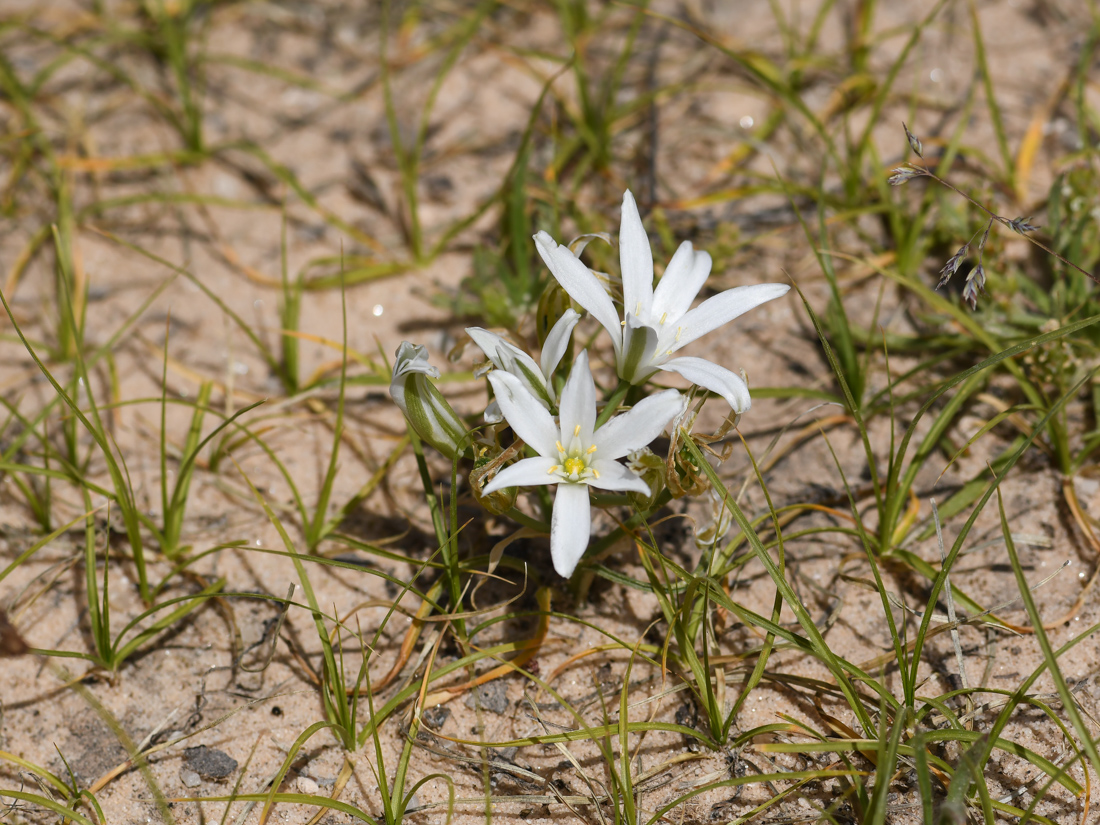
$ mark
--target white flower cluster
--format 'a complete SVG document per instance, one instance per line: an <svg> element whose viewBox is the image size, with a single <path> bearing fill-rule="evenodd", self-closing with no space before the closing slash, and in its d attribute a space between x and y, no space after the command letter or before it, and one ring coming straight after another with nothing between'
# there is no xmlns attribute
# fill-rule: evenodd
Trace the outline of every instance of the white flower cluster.
<svg viewBox="0 0 1100 825"><path fill-rule="evenodd" d="M478 327L466 331L488 359L488 379L495 397L484 416L491 425L504 421L527 446L530 455L498 471L478 494L484 497L508 488L557 485L550 523L551 550L555 571L568 579L589 545L591 522L590 488L651 495L650 484L619 460L649 445L687 406L683 394L671 388L639 399L629 410L613 416L604 401L602 415L586 351L565 359L580 314L568 308L548 333L539 361L497 334ZM611 337L620 386L641 386L660 371L674 372L724 398L738 415L748 410L752 401L745 381L732 371L699 357L674 356L682 347L761 304L787 293L787 284L764 284L732 288L690 308L711 270L711 257L685 240L675 253L655 289L651 249L632 194L624 193L619 240L623 303L622 319L602 281L568 248L541 231L534 238L538 252L567 296L596 319ZM390 392L419 436L452 459L468 452L471 435L426 376L438 377L438 370L428 364L425 349L404 342L398 351ZM559 395L554 379L563 359L573 362Z"/></svg>

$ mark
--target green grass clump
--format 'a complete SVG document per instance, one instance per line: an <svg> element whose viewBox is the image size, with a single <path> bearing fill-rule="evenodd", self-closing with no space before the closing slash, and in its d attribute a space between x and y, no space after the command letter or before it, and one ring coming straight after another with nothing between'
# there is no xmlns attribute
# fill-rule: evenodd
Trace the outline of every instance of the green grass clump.
<svg viewBox="0 0 1100 825"><path fill-rule="evenodd" d="M942 1L913 13L872 2L800 8L779 2L745 11L744 39L705 4L547 2L290 5L146 0L129 6L89 1L67 19L36 8L0 18L3 361L0 427L0 658L0 685L0 820L124 823L136 798L160 821L450 821L462 815L502 822L571 816L587 822L1059 822L1086 818L1100 761L1085 685L1096 644L1100 536L1091 510L1100 434L1096 109L1090 95L1099 24L1088 9L1070 9L1036 35L1055 55L1072 34L1081 46L1059 78L1007 76L1002 31L984 9ZM701 355L745 351L755 406L739 419L712 392L689 390L689 412L633 464L651 491L598 491L592 540L570 580L550 568L556 486L484 493L481 485L538 451L507 423L482 416L490 397L462 328L482 326L526 353L552 347L554 324L580 306L547 268L531 237L542 230L572 248L627 318L616 228L623 190L634 190L659 269L685 237L714 256L714 289L790 280L799 296ZM554 413L576 365L591 363L602 426L666 388L664 372L632 385L599 326L582 318L541 387ZM428 380L465 430L445 458L385 397L402 337L429 345ZM183 786L182 749L201 743L247 759L228 785ZM81 706L101 720L126 754L94 776L68 719ZM1044 550L1074 548L1080 558L1046 576ZM44 737L33 712L60 713Z"/></svg>

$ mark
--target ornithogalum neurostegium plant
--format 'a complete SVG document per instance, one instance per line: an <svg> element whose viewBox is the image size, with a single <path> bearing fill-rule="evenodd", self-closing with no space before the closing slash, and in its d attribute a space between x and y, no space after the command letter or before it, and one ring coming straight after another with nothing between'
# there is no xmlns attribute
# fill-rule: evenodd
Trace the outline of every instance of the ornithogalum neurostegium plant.
<svg viewBox="0 0 1100 825"><path fill-rule="evenodd" d="M424 348L401 344L390 392L419 436L456 461L473 453L475 498L496 513L503 511L526 526L548 531L555 571L570 578L590 543L592 506L622 506L625 500L655 502L663 495L683 493L679 484L663 490L665 475L647 471L643 480L636 457L671 423L675 429L683 419L688 402L678 390L664 389L645 396L644 386L661 372L674 372L726 400L737 416L752 406L746 381L728 368L699 357L674 356L682 347L760 304L786 294L788 286L781 284L748 285L727 290L691 308L711 269L710 255L683 242L655 287L651 248L630 191L624 195L619 243L623 302L621 313L602 281L566 245L559 245L544 231L534 237L537 249L561 288L610 334L618 383L603 400L598 397L586 349L569 359L574 328L582 318L572 309L565 309L550 330L538 361L511 339L477 327L466 332L489 360L474 374L487 376L493 395L483 416L471 416L472 433L429 380L439 372L428 364ZM493 496L512 488L530 488L529 507L511 508L511 498L502 505ZM632 407L621 408L631 386ZM537 489L553 484L554 498Z"/></svg>

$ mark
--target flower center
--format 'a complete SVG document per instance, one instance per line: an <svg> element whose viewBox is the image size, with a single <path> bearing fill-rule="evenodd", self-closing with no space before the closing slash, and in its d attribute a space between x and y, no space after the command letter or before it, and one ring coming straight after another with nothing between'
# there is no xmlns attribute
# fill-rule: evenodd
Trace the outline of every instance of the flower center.
<svg viewBox="0 0 1100 825"><path fill-rule="evenodd" d="M558 476L561 482L587 483L589 479L600 477L598 471L589 466L593 455L597 450L595 443L585 448L580 438L580 425L575 427L572 439L567 448L559 440L556 445L561 463L550 468L550 474Z"/></svg>

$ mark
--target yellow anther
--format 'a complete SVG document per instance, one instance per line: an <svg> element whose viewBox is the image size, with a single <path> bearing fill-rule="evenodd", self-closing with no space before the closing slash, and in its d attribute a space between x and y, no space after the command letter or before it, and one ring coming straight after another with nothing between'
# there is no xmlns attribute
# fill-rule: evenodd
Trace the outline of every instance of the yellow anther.
<svg viewBox="0 0 1100 825"><path fill-rule="evenodd" d="M675 342L679 342L680 339L683 331L683 327L681 326L682 327L678 327L677 333L675 337Z"/></svg>
<svg viewBox="0 0 1100 825"><path fill-rule="evenodd" d="M597 451L597 447L596 445L592 445L586 450L586 454L590 455L591 454Z"/></svg>
<svg viewBox="0 0 1100 825"><path fill-rule="evenodd" d="M581 427L579 424L575 425L574 433L574 437L579 436L579 435L581 431Z"/></svg>
<svg viewBox="0 0 1100 825"><path fill-rule="evenodd" d="M599 479L600 475L597 470L593 469L591 471L593 475L593 477Z"/></svg>
<svg viewBox="0 0 1100 825"><path fill-rule="evenodd" d="M555 465L548 469L548 474L553 474L557 472L560 468L560 465Z"/></svg>
<svg viewBox="0 0 1100 825"><path fill-rule="evenodd" d="M660 320L660 324L662 325L666 322L667 316L667 312L663 313Z"/></svg>
<svg viewBox="0 0 1100 825"><path fill-rule="evenodd" d="M555 442L556 448L558 452L563 454L566 452L560 440Z"/></svg>
<svg viewBox="0 0 1100 825"><path fill-rule="evenodd" d="M639 301L636 306L635 316L640 316L641 312L641 305L640 301Z"/></svg>

